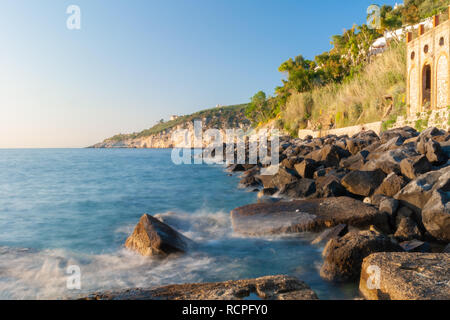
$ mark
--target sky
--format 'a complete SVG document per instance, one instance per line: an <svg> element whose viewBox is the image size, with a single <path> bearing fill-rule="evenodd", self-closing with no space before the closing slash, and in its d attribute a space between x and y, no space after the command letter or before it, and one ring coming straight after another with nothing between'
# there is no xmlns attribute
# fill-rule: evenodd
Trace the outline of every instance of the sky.
<svg viewBox="0 0 450 320"><path fill-rule="evenodd" d="M260 89L271 95L283 77L277 70L281 63L300 54L310 59L316 55L329 50L331 37L356 23L361 24L366 21L366 9L374 0L320 0L80 0L0 0L0 148L68 148L89 146L115 134L135 132L151 127L160 119L167 119L172 115L181 115L220 105L245 103ZM70 5L77 5L81 11L81 30L69 30L66 23L70 15L65 12ZM396 1L382 0L379 4L394 5Z"/></svg>

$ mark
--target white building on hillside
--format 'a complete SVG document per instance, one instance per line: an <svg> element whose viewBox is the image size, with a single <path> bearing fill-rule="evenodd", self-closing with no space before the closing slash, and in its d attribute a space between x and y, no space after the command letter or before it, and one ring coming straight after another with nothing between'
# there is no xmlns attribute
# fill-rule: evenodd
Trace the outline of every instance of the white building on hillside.
<svg viewBox="0 0 450 320"><path fill-rule="evenodd" d="M387 43L391 40L395 40L400 41L404 40L405 36L408 32L413 32L414 30L418 30L420 25L423 25L426 29L433 28L433 17L431 17L415 25L401 28L394 31L387 31L383 37L377 39L372 45L369 50L369 56L375 55L379 54L383 52L387 49Z"/></svg>

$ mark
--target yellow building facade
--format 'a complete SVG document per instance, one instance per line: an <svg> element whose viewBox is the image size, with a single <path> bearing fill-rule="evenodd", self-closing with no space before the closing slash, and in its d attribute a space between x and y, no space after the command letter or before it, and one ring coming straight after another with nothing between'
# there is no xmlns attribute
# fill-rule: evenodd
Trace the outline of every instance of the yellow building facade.
<svg viewBox="0 0 450 320"><path fill-rule="evenodd" d="M413 116L419 113L445 108L450 105L449 78L450 80L450 65L449 61L450 55L450 18L440 23L443 17L435 16L433 19L433 27L426 31L424 25L419 25L418 35L414 38L412 32L407 33L407 94L408 116Z"/></svg>

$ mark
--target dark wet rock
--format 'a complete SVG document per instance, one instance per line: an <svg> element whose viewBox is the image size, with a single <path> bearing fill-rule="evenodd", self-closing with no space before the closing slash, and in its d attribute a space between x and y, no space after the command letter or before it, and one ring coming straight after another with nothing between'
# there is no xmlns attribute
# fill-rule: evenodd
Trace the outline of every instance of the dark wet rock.
<svg viewBox="0 0 450 320"><path fill-rule="evenodd" d="M394 216L397 210L398 206L398 200L391 198L384 198L384 199L380 201L379 210L386 213L390 216Z"/></svg>
<svg viewBox="0 0 450 320"><path fill-rule="evenodd" d="M299 158L300 156L302 157L308 154L314 150L312 147L307 146L303 145L304 146L301 146L298 154Z"/></svg>
<svg viewBox="0 0 450 320"><path fill-rule="evenodd" d="M400 243L400 245L403 249L404 251L409 252L420 252L424 253L431 252L431 248L429 244L426 242L421 241L417 240L411 240L409 241L405 241Z"/></svg>
<svg viewBox="0 0 450 320"><path fill-rule="evenodd" d="M442 252L445 253L449 253L450 255L450 243L448 244L447 245L443 250Z"/></svg>
<svg viewBox="0 0 450 320"><path fill-rule="evenodd" d="M297 181L286 185L280 190L280 195L289 197L295 199L304 198L308 197L312 195L316 192L316 185L314 180L310 179L301 179Z"/></svg>
<svg viewBox="0 0 450 320"><path fill-rule="evenodd" d="M364 202L372 205L375 207L379 208L383 200L390 198L384 195L378 194L374 194L374 195L369 198L370 197L366 197L364 200Z"/></svg>
<svg viewBox="0 0 450 320"><path fill-rule="evenodd" d="M256 166L247 170L242 173L241 177L246 177L255 176L259 174L260 170L259 166Z"/></svg>
<svg viewBox="0 0 450 320"><path fill-rule="evenodd" d="M400 164L400 168L402 175L412 180L416 178L420 175L430 171L431 169L432 171L432 166L430 162L428 160L426 156L418 156L416 157L406 158L401 161Z"/></svg>
<svg viewBox="0 0 450 320"><path fill-rule="evenodd" d="M393 138L398 137L402 138L404 141L411 138L417 137L419 134L414 128L410 127L404 127L402 128L398 128L392 129L385 131L380 134L380 139L383 144L387 142Z"/></svg>
<svg viewBox="0 0 450 320"><path fill-rule="evenodd" d="M432 127L425 130L419 135L417 143L417 151L422 154L427 156L428 160L433 163L437 164L445 162L449 158L447 158L445 153L442 149L440 144L434 140L435 137L440 136L445 136L445 132L434 127Z"/></svg>
<svg viewBox="0 0 450 320"><path fill-rule="evenodd" d="M367 171L372 171L378 169L382 170L384 173L389 174L393 172L401 174L400 163L403 159L413 157L419 155L414 149L410 148L398 148L396 149L387 151L379 152L373 152L368 155L366 164L361 169Z"/></svg>
<svg viewBox="0 0 450 320"><path fill-rule="evenodd" d="M442 151L447 159L450 159L450 140L447 140L449 141L441 142L440 144Z"/></svg>
<svg viewBox="0 0 450 320"><path fill-rule="evenodd" d="M240 184L241 186L246 188L253 187L258 187L260 186L260 182L253 176L248 176L246 177L245 177L240 180Z"/></svg>
<svg viewBox="0 0 450 320"><path fill-rule="evenodd" d="M283 200L281 198L273 197L261 197L257 199L256 203L266 204L275 203Z"/></svg>
<svg viewBox="0 0 450 320"><path fill-rule="evenodd" d="M342 159L340 163L340 166L347 169L352 170L359 170L363 167L366 162L366 157L368 156L369 152L364 150L360 152L347 158Z"/></svg>
<svg viewBox="0 0 450 320"><path fill-rule="evenodd" d="M320 168L314 172L314 179L318 179L319 177L323 177L327 174L327 170L324 168Z"/></svg>
<svg viewBox="0 0 450 320"><path fill-rule="evenodd" d="M359 232L350 232L338 239L331 239L327 244L323 252L324 263L320 271L321 277L327 280L332 281L342 282L354 280L359 278L361 270L361 266L364 258L375 252L381 252L404 251L399 245L391 241L390 238L376 232L370 231L361 231Z"/></svg>
<svg viewBox="0 0 450 320"><path fill-rule="evenodd" d="M347 139L343 138L339 140L338 140L335 142L336 146L337 146L343 149L343 150L347 150Z"/></svg>
<svg viewBox="0 0 450 320"><path fill-rule="evenodd" d="M423 208L430 198L431 198L433 191L439 188L446 188L450 183L450 166L437 171L431 171L420 176L406 185L399 193L394 196L394 198L398 199L402 205L411 208L416 214L418 221L421 221L421 213Z"/></svg>
<svg viewBox="0 0 450 320"><path fill-rule="evenodd" d="M430 127L421 132L419 136L418 135L417 146L417 150L422 154L426 154L426 142L427 142L437 136L445 135L445 132L435 127Z"/></svg>
<svg viewBox="0 0 450 320"><path fill-rule="evenodd" d="M378 153L379 154L384 153L390 150L398 149L399 147L403 145L403 139L400 137L395 137L383 144L380 144L372 153L376 154Z"/></svg>
<svg viewBox="0 0 450 320"><path fill-rule="evenodd" d="M135 251L144 256L165 255L176 253L185 252L192 241L181 234L166 224L148 214L144 214L140 219L139 223L136 226L131 236L126 240L125 245L128 249Z"/></svg>
<svg viewBox="0 0 450 320"><path fill-rule="evenodd" d="M399 204L398 200L388 197L386 197L382 196L384 197L380 199L378 207L380 211L386 213L392 230L396 230L395 226L396 226L395 220L396 216L396 214ZM372 202L376 202L376 196L373 196L371 199Z"/></svg>
<svg viewBox="0 0 450 320"><path fill-rule="evenodd" d="M434 191L431 197L425 205L422 211L422 221L425 228L432 236L439 240L450 242L450 182L445 187L438 189Z"/></svg>
<svg viewBox="0 0 450 320"><path fill-rule="evenodd" d="M404 177L393 172L393 173L389 174L383 181L381 185L375 190L375 194L382 194L386 196L391 197L395 196L406 184L407 182Z"/></svg>
<svg viewBox="0 0 450 320"><path fill-rule="evenodd" d="M450 300L450 286L448 286L450 265L450 254L438 253L375 253L364 259L362 267L359 289L363 296L369 300ZM375 278L374 274L375 268L380 271L379 276ZM375 283L377 278L380 283Z"/></svg>
<svg viewBox="0 0 450 320"><path fill-rule="evenodd" d="M364 131L366 132L361 132L355 135L350 139L348 139L347 144L347 148L350 153L354 155L369 146L374 144L375 142L379 142L379 138L377 134L375 132L371 131Z"/></svg>
<svg viewBox="0 0 450 320"><path fill-rule="evenodd" d="M294 170L295 165L303 160L303 158L297 157L289 157L291 158L284 159L281 164L284 167L288 169Z"/></svg>
<svg viewBox="0 0 450 320"><path fill-rule="evenodd" d="M320 177L316 180L317 190L317 194L319 198L338 197L347 195L347 192L345 188L341 185L340 180L339 178L333 175L328 175L330 176Z"/></svg>
<svg viewBox="0 0 450 320"><path fill-rule="evenodd" d="M395 225L397 226L399 225L401 220L403 217L410 218L414 218L415 215L411 208L405 207L401 207L397 212L396 217L396 221Z"/></svg>
<svg viewBox="0 0 450 320"><path fill-rule="evenodd" d="M253 294L259 299L270 300L318 300L317 295L312 291L308 285L294 277L279 275L277 276L268 276L255 279L208 283L199 283L171 285L158 288L143 289L139 288L99 293L93 294L83 299L92 300L241 300L246 298Z"/></svg>
<svg viewBox="0 0 450 320"><path fill-rule="evenodd" d="M248 205L234 209L231 213L232 223L234 231L241 234L255 236L273 234L294 233L311 231L312 232L319 232L325 229L341 224L362 228L366 228L373 224L385 232L390 232L388 219L385 213L381 213L375 208L360 201L347 197L339 197L333 198L302 200L285 202L280 202L273 204L254 204Z"/></svg>
<svg viewBox="0 0 450 320"><path fill-rule="evenodd" d="M326 243L330 240L332 239L341 237L348 233L348 226L345 224L340 224L332 228L327 229L324 231L314 239L311 243L314 244Z"/></svg>
<svg viewBox="0 0 450 320"><path fill-rule="evenodd" d="M286 185L299 180L299 178L297 174L294 170L291 170L286 168L280 167L278 171L275 175L259 175L255 177L260 180L265 188L276 188L281 189Z"/></svg>
<svg viewBox="0 0 450 320"><path fill-rule="evenodd" d="M326 167L335 167L339 166L340 160L351 155L348 151L334 145L326 145L320 149L316 150L305 156L305 158L311 159L322 164Z"/></svg>
<svg viewBox="0 0 450 320"><path fill-rule="evenodd" d="M305 178L312 179L314 175L314 171L315 171L318 165L317 165L316 161L315 161L311 159L304 159L303 161L299 163L294 166L296 171L300 177Z"/></svg>
<svg viewBox="0 0 450 320"><path fill-rule="evenodd" d="M275 194L278 190L275 188L265 188L263 189L259 192L258 197L271 196Z"/></svg>
<svg viewBox="0 0 450 320"><path fill-rule="evenodd" d="M400 241L406 241L414 239L419 239L422 237L421 233L417 224L412 218L408 217L401 217L399 220L398 226L396 231L394 235L394 237Z"/></svg>
<svg viewBox="0 0 450 320"><path fill-rule="evenodd" d="M254 168L255 168L259 167L255 164L242 164L242 165L246 171L250 170Z"/></svg>
<svg viewBox="0 0 450 320"><path fill-rule="evenodd" d="M354 194L362 196L368 196L372 195L375 190L380 186L386 176L380 169L375 171L353 171L344 176L340 183L349 191Z"/></svg>
<svg viewBox="0 0 450 320"><path fill-rule="evenodd" d="M246 171L245 167L241 164L235 164L231 165L226 169L230 172L241 172Z"/></svg>
<svg viewBox="0 0 450 320"><path fill-rule="evenodd" d="M431 139L424 143L425 153L424 153L429 161L434 164L441 164L447 161L448 159L447 155L442 149L440 143L439 143Z"/></svg>

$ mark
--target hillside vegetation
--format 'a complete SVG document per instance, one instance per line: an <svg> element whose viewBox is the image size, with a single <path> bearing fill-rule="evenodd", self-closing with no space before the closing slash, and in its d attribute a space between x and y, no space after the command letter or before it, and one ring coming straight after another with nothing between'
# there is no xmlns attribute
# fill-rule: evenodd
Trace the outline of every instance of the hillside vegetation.
<svg viewBox="0 0 450 320"><path fill-rule="evenodd" d="M353 77L343 82L334 82L320 87L316 87L306 92L295 92L290 95L285 106L280 114L279 125L284 127L288 131L294 134L299 129L308 127L312 129L324 129L344 127L351 125L367 123L381 120L383 116L388 113L393 118L399 115L405 115L406 67L406 56L404 43L392 47L382 55L375 58L373 62L367 65Z"/></svg>
<svg viewBox="0 0 450 320"><path fill-rule="evenodd" d="M317 56L312 60L305 59L302 55L292 58L281 64L278 70L285 75L281 85L275 89L275 96L269 97L262 91L255 94L246 110L246 114L256 127L275 119L278 127L283 129L295 136L299 129L306 128L312 129L335 128L385 119L388 124L394 122L397 116L406 114L405 94L406 90L405 78L406 72L406 49L402 39L394 39L388 43L388 49L382 54L375 57L369 55L370 47L376 39L383 36L385 31L398 29L404 26L417 23L424 19L447 10L450 0L405 0L404 5L395 8L385 5L381 7L381 26L375 30L365 25L355 25L341 35L332 36L332 49Z"/></svg>
<svg viewBox="0 0 450 320"><path fill-rule="evenodd" d="M241 105L236 105L213 108L204 110L188 115L181 116L174 120L159 123L152 127L143 131L130 134L119 134L105 140L105 141L123 141L129 139L134 139L146 137L160 133L195 120L203 120L203 125L208 128L214 128L218 129L225 128L237 128L241 126L250 126L250 121L245 116L245 110L248 104L239 104Z"/></svg>

